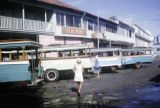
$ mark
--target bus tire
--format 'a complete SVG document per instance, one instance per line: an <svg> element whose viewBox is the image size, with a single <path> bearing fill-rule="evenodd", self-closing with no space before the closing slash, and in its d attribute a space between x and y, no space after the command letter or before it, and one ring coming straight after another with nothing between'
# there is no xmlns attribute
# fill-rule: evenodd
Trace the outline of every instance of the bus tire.
<svg viewBox="0 0 160 108"><path fill-rule="evenodd" d="M44 76L45 81L50 82L54 82L58 80L59 78L59 74L57 70L53 69L48 69L50 70L46 70Z"/></svg>
<svg viewBox="0 0 160 108"><path fill-rule="evenodd" d="M116 66L112 66L111 68L110 66L110 70L113 72L117 71L117 67Z"/></svg>
<svg viewBox="0 0 160 108"><path fill-rule="evenodd" d="M138 61L135 65L135 68L138 69L141 67L141 63L139 62Z"/></svg>

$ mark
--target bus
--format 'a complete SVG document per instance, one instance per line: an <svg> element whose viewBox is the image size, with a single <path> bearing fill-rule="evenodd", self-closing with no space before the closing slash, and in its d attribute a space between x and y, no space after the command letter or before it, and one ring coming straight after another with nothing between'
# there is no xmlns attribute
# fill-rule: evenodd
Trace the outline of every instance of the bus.
<svg viewBox="0 0 160 108"><path fill-rule="evenodd" d="M5 40L0 42L0 84L8 84L6 83L15 84L19 84L25 86L29 86L36 85L42 81L43 81L43 69L41 66L41 61L39 57L38 50L38 48L42 47L41 45L35 42L26 40Z"/></svg>
<svg viewBox="0 0 160 108"><path fill-rule="evenodd" d="M152 48L133 48L129 49L121 49L122 57L122 66L129 65L131 65L135 67L135 68L139 68L141 67L143 63L149 63L153 62L154 57L152 53Z"/></svg>
<svg viewBox="0 0 160 108"><path fill-rule="evenodd" d="M82 60L83 65L85 69L86 70L92 72L90 71L94 72L93 67L95 63L95 56L99 55L99 59L100 67L108 67L117 68L115 67L121 66L120 51L118 48L114 48L110 49L106 48L100 49L96 49L94 48L92 49L87 46L83 45L77 45L72 46L68 45L69 46L50 46L40 49L40 52L42 52L42 66L44 70L44 79L47 81L57 81L59 78L59 72L65 70L72 70L77 58L81 58Z"/></svg>
<svg viewBox="0 0 160 108"><path fill-rule="evenodd" d="M109 68L113 71L114 71L120 67L121 65L121 49L119 48L101 48L97 49L93 48L94 49L88 49L88 53L90 56L90 58L93 58L92 61L92 69L95 61L94 58L95 57L98 56L99 66L103 68Z"/></svg>

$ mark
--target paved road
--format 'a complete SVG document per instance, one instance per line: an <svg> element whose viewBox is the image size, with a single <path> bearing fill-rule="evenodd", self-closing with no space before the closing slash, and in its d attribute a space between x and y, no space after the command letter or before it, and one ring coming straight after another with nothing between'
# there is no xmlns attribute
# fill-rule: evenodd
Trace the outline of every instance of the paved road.
<svg viewBox="0 0 160 108"><path fill-rule="evenodd" d="M144 64L142 68L138 69L129 68L125 68L121 69L116 72L110 72L109 70L103 71L103 72L100 79L97 79L95 75L89 74L85 74L85 78L84 83L82 89L81 97L81 101L79 101L83 104L94 104L98 105L100 104L112 106L119 106L123 107L126 105L132 105L134 102L131 104L127 104L135 100L136 101L137 99L141 100L141 97L145 97L142 95L146 95L146 89L148 90L147 93L157 94L157 92L160 92L160 89L157 89L157 91L151 91L154 89L158 88L157 86L153 85L155 78L153 78L160 75L160 70L158 66L158 61L156 60L151 64ZM76 104L77 101L78 103L76 92L74 92L75 86L76 88L76 83L74 83L72 78L68 80L61 80L57 82L51 83L45 83L45 84L42 89L43 89L44 93L44 98L48 99L46 103L43 104L48 105L52 104L57 105L62 104L62 107L65 103L65 105L70 104ZM160 102L160 100L158 97L157 101Z"/></svg>
<svg viewBox="0 0 160 108"><path fill-rule="evenodd" d="M160 74L159 61L155 60L152 64L145 64L142 68L138 69L128 68L121 69L116 72L110 72L109 70L103 71L100 79L97 79L95 75L89 74L85 74L85 78L84 83L82 89L81 98L78 98L75 90L76 84L73 80L73 77L66 80L61 79L60 81L56 82L48 83L44 83L44 85L37 91L26 89L15 90L15 89L8 92L2 93L0 95L0 104L2 108L58 108L160 108L160 83L159 85L160 78Z"/></svg>

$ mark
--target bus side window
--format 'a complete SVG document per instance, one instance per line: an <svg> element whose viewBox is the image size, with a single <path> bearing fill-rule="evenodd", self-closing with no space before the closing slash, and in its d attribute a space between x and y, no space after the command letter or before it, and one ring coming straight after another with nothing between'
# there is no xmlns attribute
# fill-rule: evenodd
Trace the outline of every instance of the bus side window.
<svg viewBox="0 0 160 108"><path fill-rule="evenodd" d="M114 53L113 51L113 56L118 56L119 54L118 50L117 52L116 50Z"/></svg>
<svg viewBox="0 0 160 108"><path fill-rule="evenodd" d="M91 53L91 57L94 57L99 54L95 53Z"/></svg>
<svg viewBox="0 0 160 108"><path fill-rule="evenodd" d="M103 57L103 53L99 53L98 55L99 57Z"/></svg>
<svg viewBox="0 0 160 108"><path fill-rule="evenodd" d="M84 56L85 54L85 50L80 50L79 53L79 55Z"/></svg>
<svg viewBox="0 0 160 108"><path fill-rule="evenodd" d="M78 53L75 53L74 56L77 57L78 57Z"/></svg>
<svg viewBox="0 0 160 108"><path fill-rule="evenodd" d="M17 54L15 53L13 53L12 56L12 60L18 60L19 58Z"/></svg>
<svg viewBox="0 0 160 108"><path fill-rule="evenodd" d="M19 60L23 60L23 57L21 53L19 55Z"/></svg>
<svg viewBox="0 0 160 108"><path fill-rule="evenodd" d="M108 52L108 56L113 56L113 52Z"/></svg>
<svg viewBox="0 0 160 108"><path fill-rule="evenodd" d="M103 55L103 57L107 57L107 52L104 52Z"/></svg>
<svg viewBox="0 0 160 108"><path fill-rule="evenodd" d="M145 53L146 55L150 55L151 53L151 51L146 51Z"/></svg>
<svg viewBox="0 0 160 108"><path fill-rule="evenodd" d="M127 52L123 52L122 54L123 56L127 56Z"/></svg>
<svg viewBox="0 0 160 108"><path fill-rule="evenodd" d="M69 51L65 52L61 52L62 56L62 57L66 57L71 56L71 55Z"/></svg>
<svg viewBox="0 0 160 108"><path fill-rule="evenodd" d="M9 61L9 54L2 54L3 61Z"/></svg>

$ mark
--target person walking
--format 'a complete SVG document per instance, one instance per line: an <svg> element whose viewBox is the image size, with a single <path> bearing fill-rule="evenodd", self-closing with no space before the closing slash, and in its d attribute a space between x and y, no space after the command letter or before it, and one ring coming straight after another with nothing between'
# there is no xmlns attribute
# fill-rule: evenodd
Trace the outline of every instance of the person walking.
<svg viewBox="0 0 160 108"><path fill-rule="evenodd" d="M82 61L79 57L76 61L76 64L74 66L74 80L77 84L77 94L80 98L80 92L82 87L83 81L83 74L84 68L82 64Z"/></svg>
<svg viewBox="0 0 160 108"><path fill-rule="evenodd" d="M96 75L97 73L97 78L101 78L100 77L101 68L99 64L99 59L97 54L94 59L94 62L93 71Z"/></svg>

